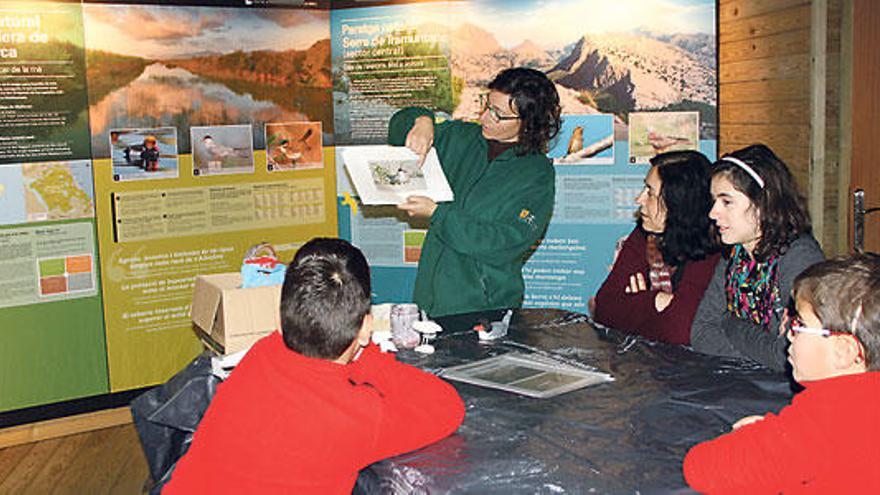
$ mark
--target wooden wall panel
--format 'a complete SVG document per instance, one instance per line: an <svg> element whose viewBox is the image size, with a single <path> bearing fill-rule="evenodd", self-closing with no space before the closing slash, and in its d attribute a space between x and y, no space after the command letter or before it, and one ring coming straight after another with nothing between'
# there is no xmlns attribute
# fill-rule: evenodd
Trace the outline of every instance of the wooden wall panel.
<svg viewBox="0 0 880 495"><path fill-rule="evenodd" d="M809 45L810 33L809 29L797 29L792 31L771 35L761 38L755 38L729 42L725 44L725 49L719 53L719 60L722 65L732 61L753 60L800 54L809 54Z"/></svg>
<svg viewBox="0 0 880 495"><path fill-rule="evenodd" d="M809 125L780 125L774 124L728 124L720 129L720 134L723 140L751 143L763 142L772 148L774 146L784 146L805 147L809 145Z"/></svg>
<svg viewBox="0 0 880 495"><path fill-rule="evenodd" d="M723 22L775 12L787 8L806 5L810 0L721 0L719 7L719 18Z"/></svg>
<svg viewBox="0 0 880 495"><path fill-rule="evenodd" d="M806 26L810 26L810 20L811 10L809 2L798 2L802 5L794 7L787 7L785 1L774 2L786 7L762 15L751 17L736 17L728 19L721 19L719 25L719 42L722 43L757 38L793 30L802 29Z"/></svg>
<svg viewBox="0 0 880 495"><path fill-rule="evenodd" d="M802 124L809 119L809 104L801 99L788 101L741 103L720 106L719 113L719 118L728 124Z"/></svg>
<svg viewBox="0 0 880 495"><path fill-rule="evenodd" d="M719 86L719 101L721 107L741 103L764 103L771 104L788 101L800 101L808 104L809 81L803 77L796 79L784 79L742 82L728 82ZM735 107L730 109L735 111Z"/></svg>
<svg viewBox="0 0 880 495"><path fill-rule="evenodd" d="M823 196L823 213L825 221L823 231L816 234L828 256L843 254L847 252L845 240L846 231L839 226L841 219L846 218L848 204L841 201L839 190L848 190L848 183L841 183L841 148L842 144L841 111L841 86L844 82L841 75L842 71L841 61L842 31L844 0L828 0L826 31L826 67L825 90L826 99L825 106L825 170Z"/></svg>
<svg viewBox="0 0 880 495"><path fill-rule="evenodd" d="M787 78L809 78L810 68L810 57L808 53L752 60L729 61L719 66L719 80L721 84L728 82L741 82L771 80Z"/></svg>

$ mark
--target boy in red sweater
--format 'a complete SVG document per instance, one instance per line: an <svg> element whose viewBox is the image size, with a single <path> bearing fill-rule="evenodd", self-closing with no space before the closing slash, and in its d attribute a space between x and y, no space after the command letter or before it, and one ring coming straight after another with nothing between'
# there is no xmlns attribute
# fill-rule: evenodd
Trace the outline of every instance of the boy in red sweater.
<svg viewBox="0 0 880 495"><path fill-rule="evenodd" d="M464 406L455 389L439 378L402 363L371 345L370 286L369 268L361 251L341 239L313 239L300 249L288 268L281 296L282 333L275 332L256 343L226 381L219 387L195 434L191 447L176 467L163 493L329 493L351 493L359 470L379 460L423 447L453 433L463 420Z"/></svg>
<svg viewBox="0 0 880 495"><path fill-rule="evenodd" d="M795 281L793 292L797 310L782 323L790 342L788 352L794 378L806 388L778 413L746 417L734 424L732 432L693 447L684 459L684 475L691 488L707 493L880 493L880 478L875 471L880 463L880 311L880 257L863 255L818 263L802 272Z"/></svg>

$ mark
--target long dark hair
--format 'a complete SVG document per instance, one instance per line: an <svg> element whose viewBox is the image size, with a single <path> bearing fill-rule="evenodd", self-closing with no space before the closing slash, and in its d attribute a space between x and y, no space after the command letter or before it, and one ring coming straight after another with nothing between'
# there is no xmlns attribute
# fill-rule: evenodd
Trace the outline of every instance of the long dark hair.
<svg viewBox="0 0 880 495"><path fill-rule="evenodd" d="M718 250L718 245L714 224L707 215L711 208L710 175L711 162L701 153L694 151L674 151L657 155L649 161L657 169L661 182L660 197L666 210L666 220L661 242L659 248L665 262L673 266L680 266L689 261L702 259Z"/></svg>
<svg viewBox="0 0 880 495"><path fill-rule="evenodd" d="M509 95L513 106L520 118L520 127L518 137L517 154L522 155L533 153L546 154L549 141L557 135L561 125L559 96L553 82L549 80L545 74L537 70L519 67L503 70L489 83L488 88Z"/></svg>
<svg viewBox="0 0 880 495"><path fill-rule="evenodd" d="M761 262L771 256L784 253L788 246L800 235L812 233L810 217L806 204L788 167L770 148L762 144L755 144L725 155L744 162L765 182L763 187L750 174L734 161L722 158L713 165L712 177L723 176L729 179L735 189L747 196L756 211L759 223L760 237L752 255Z"/></svg>

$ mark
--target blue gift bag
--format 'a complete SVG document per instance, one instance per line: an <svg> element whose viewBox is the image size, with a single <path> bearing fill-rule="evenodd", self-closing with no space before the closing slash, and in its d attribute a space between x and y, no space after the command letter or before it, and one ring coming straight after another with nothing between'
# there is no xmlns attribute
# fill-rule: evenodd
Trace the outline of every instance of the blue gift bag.
<svg viewBox="0 0 880 495"><path fill-rule="evenodd" d="M283 284L287 267L279 261L275 250L269 243L261 243L249 249L243 261L241 270L242 282L242 288L258 287L263 286Z"/></svg>

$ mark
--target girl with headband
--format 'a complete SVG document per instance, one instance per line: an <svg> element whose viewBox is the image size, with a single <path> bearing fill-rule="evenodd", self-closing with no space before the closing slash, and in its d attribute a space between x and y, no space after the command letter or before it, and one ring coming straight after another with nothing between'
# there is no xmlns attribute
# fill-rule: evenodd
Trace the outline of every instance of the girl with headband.
<svg viewBox="0 0 880 495"><path fill-rule="evenodd" d="M810 217L793 177L786 165L766 145L756 144L724 156L713 165L711 188L713 203L709 216L716 224L722 242L727 248L697 310L691 329L691 343L695 350L709 354L748 358L778 371L785 370L787 339L779 330L795 277L808 267L824 259L821 249L811 233Z"/></svg>

